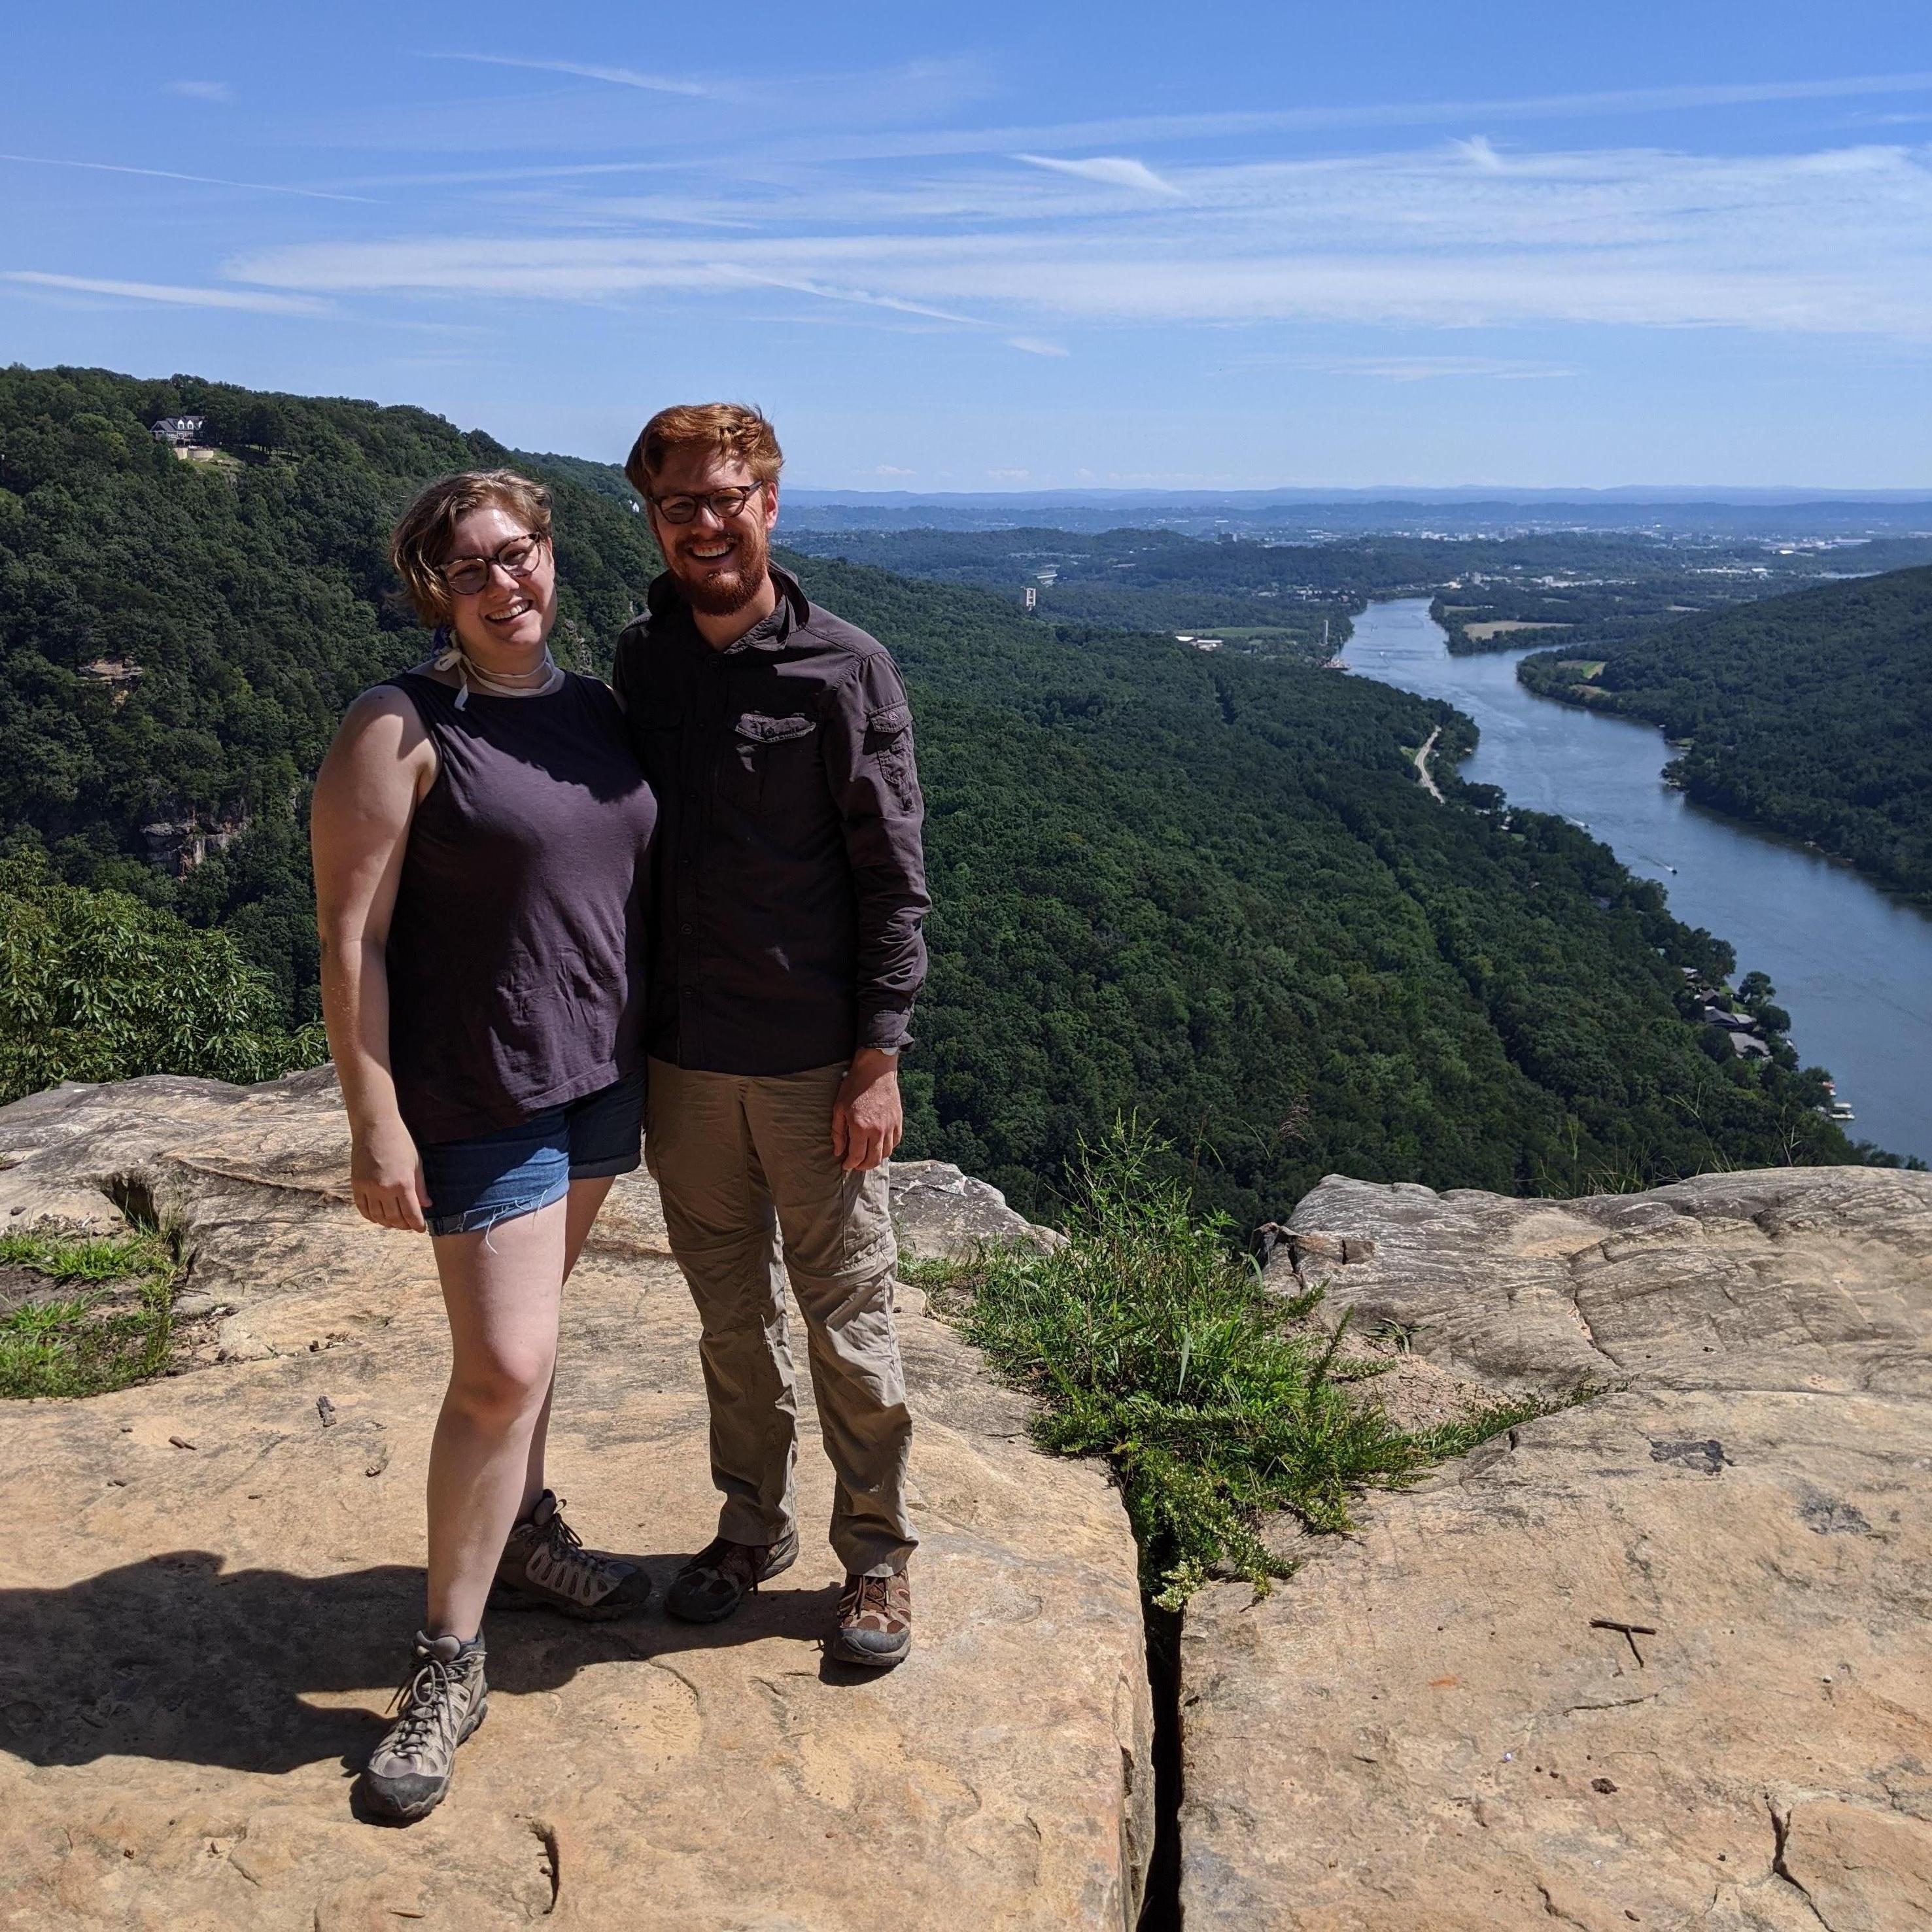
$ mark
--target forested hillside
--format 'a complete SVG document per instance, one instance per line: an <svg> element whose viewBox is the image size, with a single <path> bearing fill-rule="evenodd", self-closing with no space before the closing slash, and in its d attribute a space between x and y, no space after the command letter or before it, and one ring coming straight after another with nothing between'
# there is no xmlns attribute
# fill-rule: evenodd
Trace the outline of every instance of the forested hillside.
<svg viewBox="0 0 1932 1932"><path fill-rule="evenodd" d="M1672 773L1694 800L1805 840L1853 863L1880 884L1932 904L1932 568L1913 568L1787 595L1670 627L1610 653L1599 668L1558 650L1526 658L1518 670L1523 682L1540 694L1648 720L1685 745Z"/></svg>
<svg viewBox="0 0 1932 1932"><path fill-rule="evenodd" d="M1682 965L1728 968L1728 949L1669 920L1659 895L1580 831L1449 782L1448 806L1421 793L1407 753L1440 723L1451 746L1467 729L1448 710L1363 680L1186 650L1168 638L1029 621L998 597L831 561L799 560L813 594L885 639L903 663L917 705L935 898L933 977L908 1068L911 1154L953 1157L1041 1212L1080 1137L1136 1108L1174 1139L1207 1198L1250 1220L1282 1212L1323 1172L1550 1192L1676 1175L1714 1164L1850 1157L1842 1134L1812 1110L1821 1090L1788 1066L1719 1063L1684 1018ZM425 476L510 454L422 412L73 371L0 374L0 835L74 886L120 887L232 937L274 980L290 1024L314 1010L303 830L308 783L340 710L356 690L421 654L380 558L389 517ZM568 658L596 666L656 566L647 535L616 472L572 459L526 458L556 489ZM152 441L148 423L182 412L207 415L208 459L182 460Z"/></svg>

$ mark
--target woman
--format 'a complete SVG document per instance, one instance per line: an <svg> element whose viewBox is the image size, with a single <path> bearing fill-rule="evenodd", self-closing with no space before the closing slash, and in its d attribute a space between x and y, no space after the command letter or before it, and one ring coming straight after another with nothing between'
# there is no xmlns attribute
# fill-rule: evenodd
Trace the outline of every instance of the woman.
<svg viewBox="0 0 1932 1932"><path fill-rule="evenodd" d="M483 1718L486 1699L481 1622L486 1598L600 1618L641 1607L649 1586L637 1568L583 1549L543 1479L561 1291L614 1177L638 1166L643 1096L641 929L656 808L610 690L556 666L547 645L557 609L548 494L511 471L451 476L426 488L395 527L392 556L419 615L439 627L432 658L352 704L319 775L311 817L326 1024L351 1124L353 1198L368 1220L431 1234L454 1356L429 1462L428 1610L399 1714L364 1773L368 1806L394 1819L423 1816L447 1792L455 1748Z"/></svg>

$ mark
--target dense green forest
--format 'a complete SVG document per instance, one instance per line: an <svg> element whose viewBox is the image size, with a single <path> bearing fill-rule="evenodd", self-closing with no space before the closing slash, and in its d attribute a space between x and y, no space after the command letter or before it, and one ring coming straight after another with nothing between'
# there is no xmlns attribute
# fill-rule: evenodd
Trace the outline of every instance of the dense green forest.
<svg viewBox="0 0 1932 1932"><path fill-rule="evenodd" d="M1735 1164L1854 1157L1786 1048L1767 1065L1720 1060L1688 1010L1682 966L1727 972L1729 948L1670 919L1661 896L1582 832L1448 778L1446 806L1418 788L1408 753L1439 724L1452 750L1470 728L1444 705L1288 664L1189 651L1168 637L1025 619L1001 597L833 560L798 559L812 594L885 640L903 664L917 705L934 886L933 974L907 1070L910 1154L952 1158L1047 1212L1070 1155L1118 1114L1137 1111L1172 1138L1204 1200L1248 1221L1282 1213L1323 1172L1562 1193ZM27 878L122 893L229 938L272 980L280 1026L313 1016L314 969L303 827L307 785L343 706L423 647L381 560L390 517L425 476L512 454L421 412L78 370L0 373L0 832ZM596 668L656 566L646 532L617 472L578 460L526 458L556 490L564 657ZM183 412L207 416L208 459L184 461L152 440L149 423Z"/></svg>
<svg viewBox="0 0 1932 1932"><path fill-rule="evenodd" d="M1560 650L1527 657L1518 668L1522 682L1540 694L1648 720L1683 747L1670 772L1694 800L1804 840L1850 862L1882 884L1932 905L1932 568L1920 568L1818 587L1671 626L1606 655L1600 665Z"/></svg>
<svg viewBox="0 0 1932 1932"><path fill-rule="evenodd" d="M1672 541L1634 533L1552 532L1493 538L1376 536L1310 544L1226 536L1208 541L1161 530L1126 528L1091 534L1027 526L1001 530L790 531L796 548L940 581L973 585L1016 599L1031 587L1042 620L1218 636L1231 649L1318 661L1324 633L1338 650L1348 637L1348 619L1372 598L1435 593L1435 611L1456 652L1503 649L1536 640L1524 624L1562 626L1566 644L1619 643L1689 612L1712 609L1833 575L1932 560L1932 540L1888 540L1821 550L1747 542Z"/></svg>

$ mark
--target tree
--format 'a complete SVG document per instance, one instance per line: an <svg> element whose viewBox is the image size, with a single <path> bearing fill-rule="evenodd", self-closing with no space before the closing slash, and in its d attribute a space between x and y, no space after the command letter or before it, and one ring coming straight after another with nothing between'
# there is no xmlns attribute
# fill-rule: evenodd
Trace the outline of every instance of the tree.
<svg viewBox="0 0 1932 1932"><path fill-rule="evenodd" d="M226 933L196 932L171 914L118 892L95 892L51 882L44 862L32 858L0 859L0 1104L65 1080L111 1081L158 1071L252 1083L326 1058L318 1028L292 1035L279 1024L278 998L266 977L247 964Z"/></svg>

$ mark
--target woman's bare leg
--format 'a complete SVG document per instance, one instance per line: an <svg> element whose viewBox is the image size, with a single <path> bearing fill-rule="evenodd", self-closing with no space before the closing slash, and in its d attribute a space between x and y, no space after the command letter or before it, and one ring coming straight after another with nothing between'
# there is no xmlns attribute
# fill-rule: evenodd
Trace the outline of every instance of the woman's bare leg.
<svg viewBox="0 0 1932 1932"><path fill-rule="evenodd" d="M566 1282L580 1256L590 1232L613 1183L611 1178L572 1181L567 1198L563 1278ZM554 1389L554 1369L552 1380L532 1432L523 1496L518 1513L518 1521L527 1515L544 1489L544 1465L548 1432Z"/></svg>
<svg viewBox="0 0 1932 1932"><path fill-rule="evenodd" d="M500 1222L488 1231L436 1238L434 1245L453 1340L452 1372L433 1440L428 1480L428 1634L474 1638L504 1544L522 1508L532 1433L547 1406L554 1372L568 1227L567 1204L561 1199L535 1213Z"/></svg>

